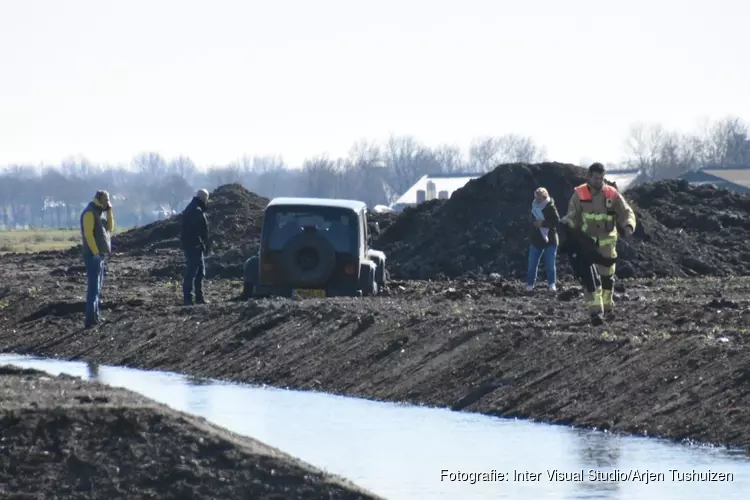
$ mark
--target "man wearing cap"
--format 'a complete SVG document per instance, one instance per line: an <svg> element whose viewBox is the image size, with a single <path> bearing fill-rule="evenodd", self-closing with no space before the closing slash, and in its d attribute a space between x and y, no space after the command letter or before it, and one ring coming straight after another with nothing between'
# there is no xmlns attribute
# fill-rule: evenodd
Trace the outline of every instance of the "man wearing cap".
<svg viewBox="0 0 750 500"><path fill-rule="evenodd" d="M182 213L181 232L181 242L186 260L186 269L183 284L184 305L193 305L193 287L195 291L195 304L205 304L202 285L205 274L204 256L208 245L208 222L205 214L209 197L208 191L200 188Z"/></svg>
<svg viewBox="0 0 750 500"><path fill-rule="evenodd" d="M84 328L91 328L99 322L100 298L106 267L106 258L111 252L111 235L115 227L113 211L109 193L104 190L98 190L94 198L81 213L80 220L82 243L82 254L87 273L87 290L84 323Z"/></svg>

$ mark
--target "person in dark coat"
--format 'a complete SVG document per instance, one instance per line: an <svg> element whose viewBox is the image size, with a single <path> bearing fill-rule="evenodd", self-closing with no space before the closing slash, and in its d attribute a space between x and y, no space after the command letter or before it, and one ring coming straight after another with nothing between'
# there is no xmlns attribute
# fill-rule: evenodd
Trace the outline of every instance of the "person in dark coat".
<svg viewBox="0 0 750 500"><path fill-rule="evenodd" d="M545 188L541 187L535 190L531 213L532 227L531 231L526 286L526 291L532 291L537 277L540 259L544 256L544 266L546 271L548 287L551 291L556 291L556 261L558 242L557 228L560 217L554 202Z"/></svg>
<svg viewBox="0 0 750 500"><path fill-rule="evenodd" d="M195 292L195 304L206 304L203 291L203 280L205 276L205 266L204 257L207 250L209 227L206 213L209 196L208 191L201 188L182 212L181 229L181 243L186 261L186 268L183 283L183 291L184 305L193 305L193 288Z"/></svg>

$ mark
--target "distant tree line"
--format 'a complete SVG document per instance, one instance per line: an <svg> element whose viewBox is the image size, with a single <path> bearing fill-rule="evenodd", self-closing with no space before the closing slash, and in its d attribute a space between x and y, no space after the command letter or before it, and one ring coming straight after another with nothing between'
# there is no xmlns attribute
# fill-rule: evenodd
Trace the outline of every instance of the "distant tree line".
<svg viewBox="0 0 750 500"><path fill-rule="evenodd" d="M628 157L623 166L640 169L639 182L646 182L677 177L689 171L711 168L750 168L750 140L748 123L736 117L728 117L714 122L706 121L698 132L686 133L667 130L662 125L638 123L633 126L626 144Z"/></svg>
<svg viewBox="0 0 750 500"><path fill-rule="evenodd" d="M430 149L412 136L392 137L383 143L363 141L354 144L345 158L331 158L324 155L307 159L297 168L287 165L282 157L243 157L230 164L199 169L188 156L166 159L154 152L145 152L136 156L128 166L96 165L83 158L69 158L54 166L11 165L0 171L0 227L76 227L81 209L88 203L96 189L104 188L110 191L116 205L116 218L119 227L142 225L171 215L181 209L199 187L211 190L223 184L240 183L250 190L265 197L286 196L342 197L362 199L370 206L389 205L425 174L468 172L482 174L503 163L549 161L546 149L531 138L511 134L505 136L476 138L466 152L449 144ZM727 118L706 126L701 134L686 135L667 131L657 125L635 125L628 140L629 156L621 164L608 164L608 168L639 168L642 173L640 181L674 177L688 170L714 166L750 166L750 144L747 124L736 118Z"/></svg>

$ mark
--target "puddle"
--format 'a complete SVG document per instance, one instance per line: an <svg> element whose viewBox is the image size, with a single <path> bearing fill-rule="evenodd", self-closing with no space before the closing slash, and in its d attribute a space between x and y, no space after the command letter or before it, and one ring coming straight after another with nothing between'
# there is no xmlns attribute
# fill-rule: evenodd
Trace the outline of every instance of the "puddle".
<svg viewBox="0 0 750 500"><path fill-rule="evenodd" d="M336 396L200 380L169 373L143 371L0 354L0 363L44 370L52 374L66 373L132 390L182 411L198 415L240 434L249 435L326 470L345 477L364 488L390 499L483 499L492 498L567 499L745 499L750 488L750 460L743 453L708 447L680 445L650 438L618 437L603 433L448 411L369 401ZM731 480L721 482L689 480L691 472L733 474ZM520 481L513 473L538 472L537 481ZM617 475L617 480L592 480L590 473ZM688 474L687 481L678 481L671 470ZM451 481L447 474L461 474L463 481ZM485 474L472 485L470 473ZM569 480L572 473L582 473L582 480ZM556 479L547 475L555 470L561 473Z"/></svg>

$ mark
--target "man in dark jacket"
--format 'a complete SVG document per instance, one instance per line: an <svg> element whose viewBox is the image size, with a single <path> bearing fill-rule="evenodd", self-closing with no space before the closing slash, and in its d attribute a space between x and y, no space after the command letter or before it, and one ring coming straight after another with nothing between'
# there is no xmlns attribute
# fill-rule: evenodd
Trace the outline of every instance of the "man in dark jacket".
<svg viewBox="0 0 750 500"><path fill-rule="evenodd" d="M589 294L593 294L596 289L602 286L601 279L597 266L611 266L616 262L616 258L609 258L601 255L597 243L579 229L573 228L563 221L558 224L558 233L559 241L558 252L569 256L575 277L579 280ZM603 325L603 310L601 301L594 301L587 305L592 326Z"/></svg>
<svg viewBox="0 0 750 500"><path fill-rule="evenodd" d="M193 286L195 289L195 304L205 304L202 285L205 274L205 266L204 257L208 244L208 222L205 214L209 197L208 190L200 189L182 213L181 230L181 243L186 259L186 269L183 284L184 305L193 305Z"/></svg>

